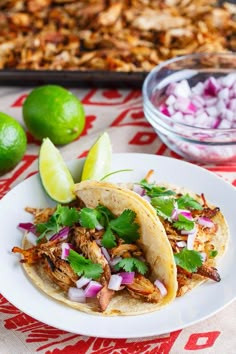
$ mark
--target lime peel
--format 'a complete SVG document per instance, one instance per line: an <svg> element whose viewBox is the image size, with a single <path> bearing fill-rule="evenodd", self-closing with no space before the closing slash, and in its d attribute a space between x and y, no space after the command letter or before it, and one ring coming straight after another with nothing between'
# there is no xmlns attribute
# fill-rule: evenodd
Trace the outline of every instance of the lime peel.
<svg viewBox="0 0 236 354"><path fill-rule="evenodd" d="M95 142L90 149L84 164L81 180L96 180L98 181L110 172L111 167L112 155L112 148L110 139L108 133L104 131L98 138Z"/></svg>
<svg viewBox="0 0 236 354"><path fill-rule="evenodd" d="M74 185L74 180L59 151L51 141L49 138L44 138L40 148L39 157L39 173L43 187L50 198L54 200L59 203L66 203L70 202L75 199L75 194L73 193Z"/></svg>

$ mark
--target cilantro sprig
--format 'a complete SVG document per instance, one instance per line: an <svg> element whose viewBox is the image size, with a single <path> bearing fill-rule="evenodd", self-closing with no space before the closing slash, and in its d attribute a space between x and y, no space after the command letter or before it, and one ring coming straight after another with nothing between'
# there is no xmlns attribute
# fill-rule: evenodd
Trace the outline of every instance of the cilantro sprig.
<svg viewBox="0 0 236 354"><path fill-rule="evenodd" d="M192 273L192 272L196 272L197 270L203 263L201 254L197 251L193 250L188 250L187 248L183 248L179 253L175 253L174 255L175 263L180 267Z"/></svg>
<svg viewBox="0 0 236 354"><path fill-rule="evenodd" d="M138 272L143 275L148 271L148 268L146 264L142 261L136 258L132 257L128 258L124 258L120 261L114 266L115 270L120 271L118 270L123 269L127 272L137 271Z"/></svg>
<svg viewBox="0 0 236 354"><path fill-rule="evenodd" d="M74 271L76 273L80 276L85 276L86 278L95 279L93 280L98 279L101 275L103 271L102 267L100 264L96 263L92 263L92 261L82 256L72 249L70 249L69 254L67 258L67 260Z"/></svg>
<svg viewBox="0 0 236 354"><path fill-rule="evenodd" d="M195 199L193 198L188 194L186 194L176 199L178 207L178 208L183 209L190 209L201 210L203 209L202 205Z"/></svg>
<svg viewBox="0 0 236 354"><path fill-rule="evenodd" d="M80 212L79 216L79 220L82 226L89 228L95 228L99 223L103 226L105 230L102 240L102 245L106 248L111 248L116 246L116 234L121 238L127 243L132 243L136 241L140 237L139 230L139 225L135 222L136 214L134 211L127 209L124 210L121 215L116 218L110 211L109 209L103 206L99 205L95 209L87 208L83 208Z"/></svg>
<svg viewBox="0 0 236 354"><path fill-rule="evenodd" d="M39 243L43 238L48 236L49 237L59 232L60 229L65 226L71 226L75 223L79 221L79 213L76 208L71 208L66 206L62 206L59 204L56 209L52 216L50 217L48 221L44 223L40 223L36 225L36 231L39 236L37 239L37 243Z"/></svg>
<svg viewBox="0 0 236 354"><path fill-rule="evenodd" d="M194 225L195 225L194 221L190 220L181 214L178 215L178 220L173 223L173 225L176 229L181 230L185 230L189 231L193 229L194 229Z"/></svg>
<svg viewBox="0 0 236 354"><path fill-rule="evenodd" d="M148 183L146 179L142 179L139 184L146 192L146 194L152 198L156 197L171 196L177 194L172 190L170 190L165 187L155 185L155 183Z"/></svg>

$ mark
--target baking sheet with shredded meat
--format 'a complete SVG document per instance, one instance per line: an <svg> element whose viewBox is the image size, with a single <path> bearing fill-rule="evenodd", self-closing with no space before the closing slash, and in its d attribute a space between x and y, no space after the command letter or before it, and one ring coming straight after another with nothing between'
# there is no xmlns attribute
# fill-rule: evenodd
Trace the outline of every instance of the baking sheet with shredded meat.
<svg viewBox="0 0 236 354"><path fill-rule="evenodd" d="M181 55L197 52L217 52L236 51L236 4L231 2L220 2L213 0L126 0L121 1L109 0L86 0L82 1L68 0L0 0L0 79L2 83L15 83L23 78L25 84L38 84L48 82L82 85L87 84L103 85L107 83L111 85L132 85L136 87L140 86L146 74L155 66L165 60Z"/></svg>

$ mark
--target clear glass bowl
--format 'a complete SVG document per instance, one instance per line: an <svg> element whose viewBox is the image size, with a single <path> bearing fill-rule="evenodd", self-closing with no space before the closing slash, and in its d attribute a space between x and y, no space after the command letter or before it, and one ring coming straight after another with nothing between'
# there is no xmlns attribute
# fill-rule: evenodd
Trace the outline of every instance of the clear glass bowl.
<svg viewBox="0 0 236 354"><path fill-rule="evenodd" d="M210 164L235 163L236 161L236 123L235 128L226 129L215 128L205 128L180 122L162 113L159 109L166 94L165 92L169 84L178 82L182 80L187 80L190 87L194 86L199 82L204 82L210 77L219 78L236 71L236 54L232 53L200 53L175 58L162 63L152 70L148 75L145 80L142 88L144 113L147 120L153 127L155 131L163 142L172 150L183 157L187 160ZM236 122L236 110L234 113L234 121Z"/></svg>

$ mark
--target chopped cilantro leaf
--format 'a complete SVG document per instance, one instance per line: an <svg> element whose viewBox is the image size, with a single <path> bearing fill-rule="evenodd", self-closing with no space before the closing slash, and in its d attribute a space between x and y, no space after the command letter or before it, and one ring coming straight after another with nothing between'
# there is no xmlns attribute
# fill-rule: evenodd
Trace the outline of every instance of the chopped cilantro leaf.
<svg viewBox="0 0 236 354"><path fill-rule="evenodd" d="M98 219L100 215L98 211L96 209L88 208L84 207L86 208L82 208L79 213L79 221L81 225L81 226L92 229L99 225L99 221Z"/></svg>
<svg viewBox="0 0 236 354"><path fill-rule="evenodd" d="M175 222L173 224L174 227L179 230L185 230L189 231L193 229L195 224L194 223L194 222L190 220L181 214L178 215L178 220Z"/></svg>
<svg viewBox="0 0 236 354"><path fill-rule="evenodd" d="M191 209L202 210L203 208L201 204L196 200L190 196L188 195L190 194L186 194L176 199L178 207L178 208L183 209Z"/></svg>
<svg viewBox="0 0 236 354"><path fill-rule="evenodd" d="M152 197L151 203L152 205L155 209L158 215L164 218L170 220L171 218L174 207L174 204L175 202L173 198L157 197L153 198Z"/></svg>
<svg viewBox="0 0 236 354"><path fill-rule="evenodd" d="M149 183L144 179L142 181L141 179L140 185L142 188L146 190L147 195L151 197L151 198L155 197L166 196L171 196L176 194L174 191L170 190L165 187L159 186L154 183L151 184Z"/></svg>
<svg viewBox="0 0 236 354"><path fill-rule="evenodd" d="M211 250L209 253L209 257L211 258L215 258L218 254L218 251L216 250Z"/></svg>
<svg viewBox="0 0 236 354"><path fill-rule="evenodd" d="M56 209L52 216L51 216L47 222L38 224L36 226L36 231L39 235L40 236L36 239L38 244L45 236L50 236L58 232L59 232L60 228L64 226L71 226L79 220L79 213L76 208L70 208L66 206L62 206L59 204Z"/></svg>
<svg viewBox="0 0 236 354"><path fill-rule="evenodd" d="M120 261L114 266L115 270L119 271L122 267L126 272L136 271L143 275L147 272L148 268L146 264L142 261L136 258L132 257L130 258L124 258Z"/></svg>
<svg viewBox="0 0 236 354"><path fill-rule="evenodd" d="M138 224L134 222L136 215L134 211L127 209L125 210L124 210L120 216L115 219L110 221L109 225L112 230L117 233L119 237L123 239L126 243L132 243L136 241L140 236L139 231L139 226Z"/></svg>
<svg viewBox="0 0 236 354"><path fill-rule="evenodd" d="M70 249L68 258L67 259L70 265L74 271L76 273L80 276L84 276L91 279L98 279L101 275L103 271L102 267L100 264L96 263L92 263L92 261L86 258L79 254L75 251L71 249Z"/></svg>
<svg viewBox="0 0 236 354"><path fill-rule="evenodd" d="M112 248L116 246L116 240L115 236L112 231L110 227L108 227L103 235L101 243L102 243L102 246L109 249L110 248Z"/></svg>
<svg viewBox="0 0 236 354"><path fill-rule="evenodd" d="M202 259L201 254L197 251L193 250L189 250L186 248L180 251L182 252L176 253L174 255L175 263L180 267L192 273L192 272L196 272L199 266L200 267L202 264Z"/></svg>
<svg viewBox="0 0 236 354"><path fill-rule="evenodd" d="M96 208L99 214L99 220L100 224L101 224L105 227L107 227L110 221L111 220L115 219L115 217L111 211L106 207L102 205L99 204Z"/></svg>

